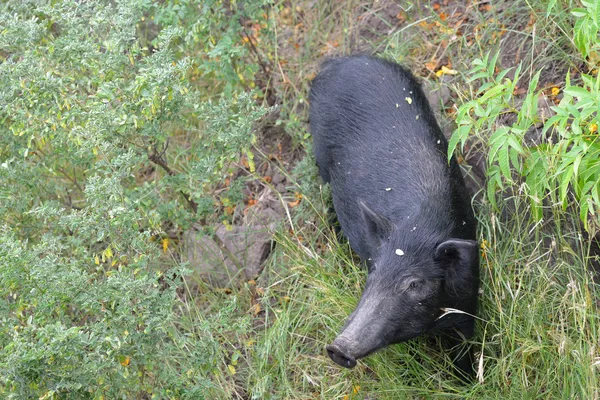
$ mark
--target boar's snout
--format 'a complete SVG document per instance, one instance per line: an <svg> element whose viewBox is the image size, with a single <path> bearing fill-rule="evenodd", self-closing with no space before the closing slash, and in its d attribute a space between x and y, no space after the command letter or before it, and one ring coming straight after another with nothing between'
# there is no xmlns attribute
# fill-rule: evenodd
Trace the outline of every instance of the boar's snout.
<svg viewBox="0 0 600 400"><path fill-rule="evenodd" d="M351 349L350 343L342 337L338 337L332 344L326 347L327 352L330 358L337 364L343 367L348 368L352 368L356 366L357 362L355 358L351 354L350 347Z"/></svg>

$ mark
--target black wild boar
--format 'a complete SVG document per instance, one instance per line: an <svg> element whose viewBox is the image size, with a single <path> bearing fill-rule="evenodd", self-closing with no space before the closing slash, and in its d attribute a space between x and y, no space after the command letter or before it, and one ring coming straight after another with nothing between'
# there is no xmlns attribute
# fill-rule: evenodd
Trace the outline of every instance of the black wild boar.
<svg viewBox="0 0 600 400"><path fill-rule="evenodd" d="M405 341L427 332L438 333L449 339L456 367L463 377L471 375L473 368L470 349L459 351L459 344L473 335L479 283L479 253L476 238L476 222L459 167L454 157L447 162L447 144L419 84L410 72L395 63L372 57L354 56L327 61L313 82L310 94L310 123L316 159L322 179L331 185L334 207L342 230L354 251L365 261L369 269L366 285L359 303L340 334L326 349L332 360L341 366L353 368L357 360L387 345ZM444 313L450 309L459 310L465 313Z"/></svg>

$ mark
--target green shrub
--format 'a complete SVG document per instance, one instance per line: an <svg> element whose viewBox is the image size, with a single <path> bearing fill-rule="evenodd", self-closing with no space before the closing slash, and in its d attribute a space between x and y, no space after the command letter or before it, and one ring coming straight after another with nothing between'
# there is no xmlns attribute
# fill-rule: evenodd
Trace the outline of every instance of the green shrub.
<svg viewBox="0 0 600 400"><path fill-rule="evenodd" d="M538 98L542 92L537 88L541 70L531 77L525 98L519 102L515 93L518 83L522 78L520 65L513 71L506 69L496 72L499 53L492 57L488 53L484 58L474 60L472 69L467 72L469 83L475 86L475 97L459 106L456 116L457 128L449 143L449 158L459 142L463 148L469 135L480 135L488 150L487 183L487 198L495 207L498 191L503 192L509 187L517 188L529 198L532 214L537 221L543 217L543 209L549 205L561 204L564 210L572 200L578 201L580 217L587 229L591 220L597 226L600 207L600 144L598 140L598 104L600 100L600 81L598 77L582 74L580 85L573 85L567 73L563 96L558 105L550 107L557 114L543 122L538 114ZM600 44L597 35L582 26L580 18L573 28L577 47L585 58ZM532 146L525 144L525 135L543 123L540 142ZM596 20L592 3L582 2L587 8L573 10L574 16L586 12L585 16L593 26ZM514 73L511 78L507 77L510 72ZM549 5L548 12L553 9Z"/></svg>
<svg viewBox="0 0 600 400"><path fill-rule="evenodd" d="M222 185L243 154L249 158L252 169L253 127L266 110L255 101L263 94L250 91L258 65L244 40L247 21L266 28L265 2L178 1L152 2L141 0L75 2L67 0L4 2L0 7L0 219L3 223L0 245L0 397L127 398L150 395L162 398L210 398L221 389L211 381L211 373L222 360L224 339L213 334L223 325L244 333L245 321L225 312L207 321L177 294L186 271L168 239L197 221L212 222L222 218L222 202L241 201L240 184Z"/></svg>

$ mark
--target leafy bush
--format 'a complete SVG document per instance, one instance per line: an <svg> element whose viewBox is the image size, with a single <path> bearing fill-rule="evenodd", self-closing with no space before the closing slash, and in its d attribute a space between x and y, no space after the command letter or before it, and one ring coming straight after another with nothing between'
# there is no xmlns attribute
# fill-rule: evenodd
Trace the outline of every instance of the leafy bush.
<svg viewBox="0 0 600 400"><path fill-rule="evenodd" d="M243 153L252 158L253 126L266 110L255 102L263 94L251 92L251 80L258 67L245 39L247 23L251 23L255 38L266 28L265 2L176 1L154 2L139 0L77 2L68 0L4 2L0 7L0 209L0 220L4 221L0 238L0 394L4 397L124 398L146 394L160 397L209 396L216 388L207 377L223 355L214 333L221 324L246 329L225 314L206 322L176 295L187 270L171 249L169 237L177 234L198 220L209 222L221 218L222 202L236 200L236 191L222 185ZM193 318L198 325L191 333L181 329L181 318ZM181 316L177 309L188 310L190 317Z"/></svg>
<svg viewBox="0 0 600 400"><path fill-rule="evenodd" d="M449 143L449 158L459 142L463 148L469 135L481 134L488 147L488 169L487 198L495 207L497 192L518 185L520 190L529 198L533 216L539 221L543 215L544 199L549 198L550 204L561 204L565 209L573 197L578 202L580 218L588 229L590 220L597 224L600 207L600 144L598 140L598 102L600 98L600 79L581 73L581 85L573 85L567 73L563 97L557 105L550 107L557 114L543 122L538 115L538 99L542 91L537 89L541 70L531 77L525 99L519 100L515 94L521 75L521 65L514 71L507 69L496 72L499 53L492 57L488 53L484 58L474 60L472 69L467 72L470 83L477 87L474 98L459 106L456 116L458 126ZM581 18L575 25L576 44L584 57L589 55L600 43L596 35L589 34L580 24ZM524 142L527 134L543 123L540 142L528 147ZM587 9L575 9L572 14L579 15L585 11L591 25L595 17L592 3L583 2ZM507 78L511 71L513 77Z"/></svg>

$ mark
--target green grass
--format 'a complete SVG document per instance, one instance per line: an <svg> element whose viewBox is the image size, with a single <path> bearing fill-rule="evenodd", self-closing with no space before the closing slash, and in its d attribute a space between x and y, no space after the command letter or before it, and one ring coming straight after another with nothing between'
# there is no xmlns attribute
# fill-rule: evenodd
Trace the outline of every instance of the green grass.
<svg viewBox="0 0 600 400"><path fill-rule="evenodd" d="M344 240L339 241L327 224L328 187L322 187L309 157L294 171L286 171L304 197L298 208L289 209L291 219L284 222L276 239L277 245L254 289L246 284L229 295L212 296L208 301L215 310L228 298L235 297L239 305L229 317L233 320L250 318L251 328L238 337L231 328L224 343L229 352L241 352L234 375L228 367L231 361L224 358L212 374L219 398L327 399L418 399L441 398L480 399L518 399L551 398L596 399L600 394L600 346L598 298L600 294L588 264L589 243L582 239L576 213L551 208L542 223L532 224L526 199L517 195L499 202L500 210L495 210L482 199L475 203L479 224L479 239L482 244L480 309L475 339L477 379L466 386L451 375L451 361L436 338L426 337L388 347L360 361L353 371L336 366L327 356L324 347L334 339L360 297L367 273ZM567 68L574 68L581 63L571 42L567 12L545 20L545 2L517 2L494 2L489 10L469 6L459 37L446 30L453 25L423 6L433 4L414 2L403 5L409 17L404 27L393 34L369 43L388 57L402 61L437 86L448 86L456 102L467 100L474 94L467 89L464 74L472 60L492 49L503 49L503 67L522 60L530 77L543 65L542 82L559 82ZM316 70L326 44L337 42L339 47L324 55L340 55L355 52L361 15L382 11L358 2L345 2L343 6L309 7L309 3L300 3L300 10L292 9L295 23L302 22L306 33L299 36L300 51L293 53L283 38L287 26L278 22L278 59L287 62L281 72L291 81L276 88L283 100L280 116L288 132L310 152L305 135L308 80ZM442 65L451 64L459 74L449 82L437 82L434 74L425 72L424 64L434 59ZM260 304L259 314L253 306L254 301ZM420 26L422 21L439 24ZM482 146L475 140L472 149ZM274 9L281 12L284 3Z"/></svg>
<svg viewBox="0 0 600 400"><path fill-rule="evenodd" d="M253 318L261 323L245 356L244 377L239 389L255 398L323 398L328 399L359 398L396 399L445 397L470 399L491 398L596 398L599 392L598 373L600 355L597 349L599 317L596 303L598 288L593 284L585 262L587 248L577 237L577 226L559 227L555 221L533 227L524 224L524 201L517 199L517 209L504 220L484 205L479 205L480 225L480 240L486 244L482 261L481 305L475 340L478 378L472 385L464 385L449 374L451 361L434 338L423 338L391 346L360 361L354 370L344 370L329 360L324 349L333 339L358 301L366 274L353 257L347 244L337 242L334 234L326 230L322 221L314 230L316 241L300 244L294 236L282 234L277 237L277 249L258 285L265 288L260 300L266 314ZM313 220L323 221L322 215L315 214Z"/></svg>

